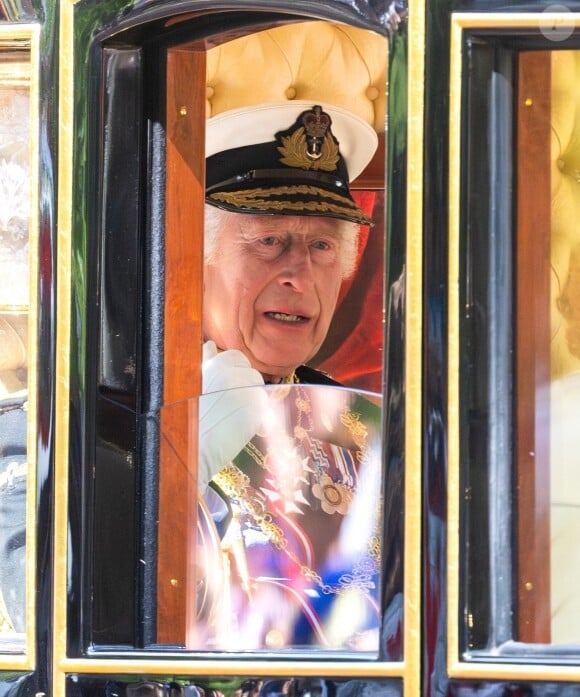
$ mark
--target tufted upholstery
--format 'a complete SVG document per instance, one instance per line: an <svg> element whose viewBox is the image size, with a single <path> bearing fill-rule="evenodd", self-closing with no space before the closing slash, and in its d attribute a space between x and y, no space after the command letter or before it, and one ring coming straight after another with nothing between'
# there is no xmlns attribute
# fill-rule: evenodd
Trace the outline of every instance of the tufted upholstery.
<svg viewBox="0 0 580 697"><path fill-rule="evenodd" d="M260 103L298 99L311 99L326 102L352 110L369 123L379 132L384 130L385 121L388 48L387 39L371 32L348 26L316 21L287 25L243 37L211 49L207 53L207 96L206 113L209 117L227 110Z"/></svg>
<svg viewBox="0 0 580 697"><path fill-rule="evenodd" d="M551 626L553 643L578 643L577 627L580 616L580 598L576 582L580 574L580 545L577 532L580 526L580 473L577 454L580 448L580 432L578 428L580 409L580 51L553 51L551 55L552 100L551 105L551 230L547 231L551 240L551 365L552 381L550 387L550 483Z"/></svg>
<svg viewBox="0 0 580 697"><path fill-rule="evenodd" d="M580 53L572 51L555 51L552 55L552 172L551 183L552 216L551 247L552 269L552 296L554 303L552 335L554 339L552 349L552 362L554 378L574 370L580 370L580 342L574 340L574 326L580 327L580 228L578 224L580 214Z"/></svg>

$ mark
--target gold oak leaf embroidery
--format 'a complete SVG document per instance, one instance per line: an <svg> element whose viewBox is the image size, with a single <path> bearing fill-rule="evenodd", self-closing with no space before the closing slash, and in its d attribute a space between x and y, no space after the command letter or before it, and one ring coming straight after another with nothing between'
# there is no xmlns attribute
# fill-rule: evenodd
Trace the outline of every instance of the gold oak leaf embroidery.
<svg viewBox="0 0 580 697"><path fill-rule="evenodd" d="M290 167L330 171L336 170L339 157L339 149L331 134L327 133L324 138L321 148L321 158L314 160L308 157L307 152L307 144L304 126L301 127L288 136L282 136L282 146L278 147L278 151L284 156L280 160L281 163Z"/></svg>

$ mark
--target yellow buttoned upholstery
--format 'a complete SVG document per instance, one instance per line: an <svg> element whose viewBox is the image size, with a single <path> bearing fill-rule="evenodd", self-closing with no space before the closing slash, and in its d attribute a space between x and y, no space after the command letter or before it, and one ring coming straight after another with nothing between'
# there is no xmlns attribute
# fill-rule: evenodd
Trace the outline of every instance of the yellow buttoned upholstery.
<svg viewBox="0 0 580 697"><path fill-rule="evenodd" d="M580 350L565 337L576 324L580 333L580 86L580 53L575 51L555 51L552 55L552 110L551 117L552 151L551 201L552 208L551 247L552 279L552 376L556 378L571 372L580 370Z"/></svg>
<svg viewBox="0 0 580 697"><path fill-rule="evenodd" d="M231 109L267 102L301 99L326 102L351 110L369 123L379 132L384 130L385 123L388 46L387 39L371 32L348 26L316 21L288 25L249 35L211 49L207 53L207 66L206 115L209 117Z"/></svg>
<svg viewBox="0 0 580 697"><path fill-rule="evenodd" d="M580 599L576 581L580 575L580 545L577 532L580 526L580 471L577 454L580 448L580 431L578 427L580 410L580 351L574 339L575 329L580 332L580 51L553 51L551 59L551 212L551 230L542 231L550 235L551 245L551 383L549 387L550 403L550 496L551 626L553 643L578 643L577 627L580 616Z"/></svg>

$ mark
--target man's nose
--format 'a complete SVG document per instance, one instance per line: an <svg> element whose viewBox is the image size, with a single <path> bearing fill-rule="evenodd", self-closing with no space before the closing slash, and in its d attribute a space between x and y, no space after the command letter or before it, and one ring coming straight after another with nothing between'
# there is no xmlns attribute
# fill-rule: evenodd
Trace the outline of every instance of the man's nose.
<svg viewBox="0 0 580 697"><path fill-rule="evenodd" d="M286 250L281 260L282 266L279 276L279 280L282 285L289 286L298 291L302 291L312 283L312 263L309 245L301 241L293 241Z"/></svg>

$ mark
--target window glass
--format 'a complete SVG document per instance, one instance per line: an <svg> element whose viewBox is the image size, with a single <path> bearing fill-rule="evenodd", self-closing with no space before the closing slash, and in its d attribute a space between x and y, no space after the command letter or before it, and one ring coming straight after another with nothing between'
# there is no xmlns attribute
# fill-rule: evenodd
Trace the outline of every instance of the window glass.
<svg viewBox="0 0 580 697"><path fill-rule="evenodd" d="M465 515L460 544L463 550L461 590L467 605L464 639L467 650L486 652L490 646L506 654L527 650L580 654L577 624L580 613L574 583L580 563L579 546L574 535L580 509L577 482L578 445L577 406L580 395L580 356L578 336L580 239L577 225L580 196L580 125L576 85L580 62L578 50L521 50L522 44L513 39L489 38L466 43L471 62L465 68L463 119L468 126L462 149L464 173L460 252L460 437L461 483Z"/></svg>
<svg viewBox="0 0 580 697"><path fill-rule="evenodd" d="M325 650L362 658L383 656L381 571L384 508L383 501L382 411L385 269L384 133L388 48L386 40L366 31L319 22L307 22L249 35L203 53L192 47L168 52L168 163L167 194L165 352L165 406L161 411L157 633L159 643L177 644L196 651L270 651ZM279 157L293 163L304 156L295 134L272 146L274 161L249 165L259 208L249 215L231 209L227 231L221 204L204 216L197 199L184 200L179 192L188 189L203 197L202 183L228 199L232 184L217 192L224 179L236 176L194 164L224 150L273 140L276 133L290 128L303 111L323 125L322 168L312 167L307 185L300 181L290 196L278 168ZM329 113L338 133L343 120L357 124L361 134L351 142L352 152L366 152L350 182L342 174L338 186L332 175L351 134L325 141ZM179 73L205 75L206 102L189 102ZM201 150L199 129L186 132L189 116L200 113L207 122L205 150ZM348 72L357 100L334 88L329 76ZM255 119L256 108L283 114L275 128L264 118ZM248 81L248 65L263 65L264 79ZM203 394L200 399L178 399L185 389ZM397 637L401 620L399 603L391 629ZM177 305L196 321L180 324ZM213 121L232 124L215 136ZM335 187L350 185L349 202ZM285 258L292 259L287 270L275 271ZM294 304L278 292L290 288ZM187 341L189 366L184 363L183 341ZM235 208L246 192L234 191ZM200 272L204 278L203 294L197 286ZM175 496L187 491L187 496L178 505ZM268 188L279 181L272 199Z"/></svg>
<svg viewBox="0 0 580 697"><path fill-rule="evenodd" d="M26 627L26 530L27 486L31 464L28 442L29 408L29 335L35 309L31 305L31 282L30 241L32 183L35 179L31 166L31 109L29 45L22 37L11 36L9 30L0 34L0 201L0 344L0 650L23 650Z"/></svg>

